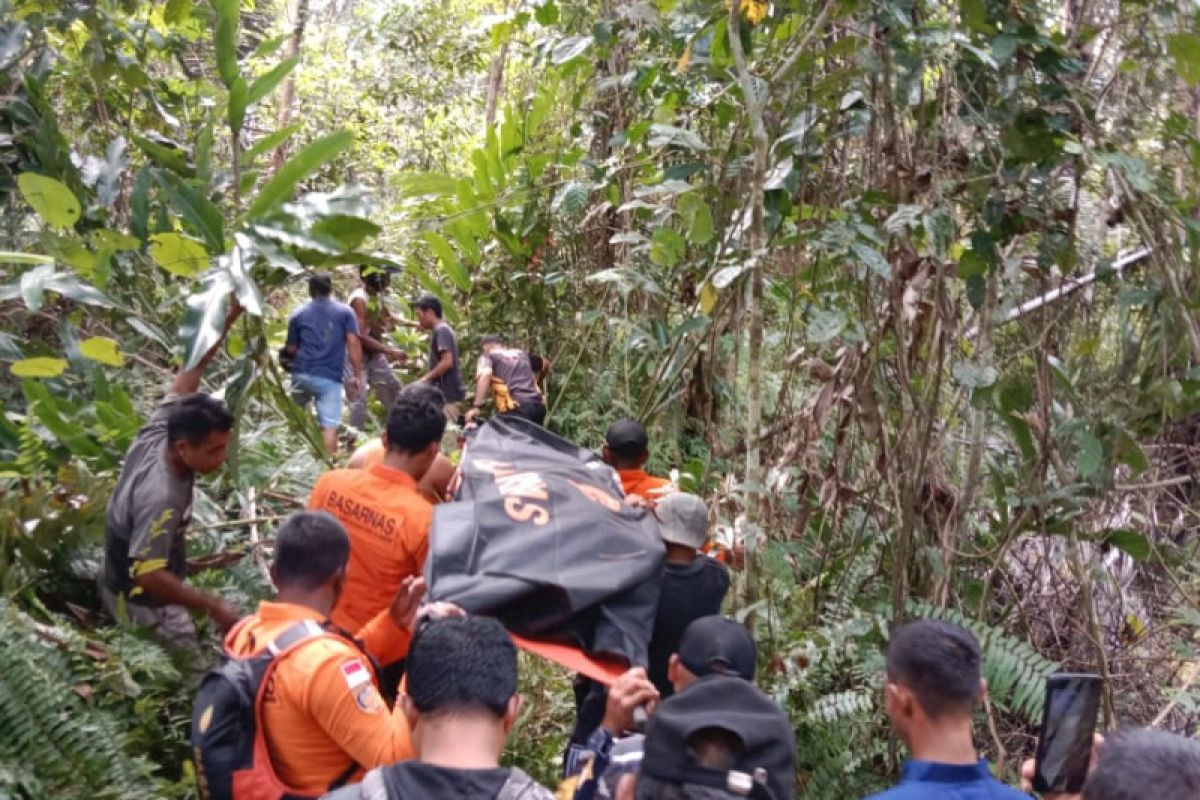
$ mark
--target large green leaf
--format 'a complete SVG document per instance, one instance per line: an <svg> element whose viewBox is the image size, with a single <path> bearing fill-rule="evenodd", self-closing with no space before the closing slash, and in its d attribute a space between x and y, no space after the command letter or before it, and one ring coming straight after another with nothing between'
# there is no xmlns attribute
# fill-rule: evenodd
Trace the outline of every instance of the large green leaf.
<svg viewBox="0 0 1200 800"><path fill-rule="evenodd" d="M892 275L891 266L884 256L876 249L867 243L859 241L852 244L851 249L857 261L884 279L890 279Z"/></svg>
<svg viewBox="0 0 1200 800"><path fill-rule="evenodd" d="M185 347L185 360L184 369L192 369L209 350L219 342L222 335L234 286L228 271L213 271L205 280L201 291L188 298L187 305L180 327L180 337Z"/></svg>
<svg viewBox="0 0 1200 800"><path fill-rule="evenodd" d="M172 205L180 214L193 232L201 236L209 252L218 253L225 249L224 234L224 221L221 212L204 194L174 174L156 171L156 178Z"/></svg>
<svg viewBox="0 0 1200 800"><path fill-rule="evenodd" d="M106 337L92 337L79 343L80 353L86 358L96 362L115 367L124 367L124 358L120 351L118 343L113 339Z"/></svg>
<svg viewBox="0 0 1200 800"><path fill-rule="evenodd" d="M1169 36L1168 41L1168 51L1175 61L1176 69L1180 77L1188 83L1194 85L1200 82L1200 35L1189 33L1179 33Z"/></svg>
<svg viewBox="0 0 1200 800"><path fill-rule="evenodd" d="M195 277L204 271L209 266L209 253L201 243L178 233L169 232L156 234L151 237L150 255L161 268L172 274L183 277Z"/></svg>
<svg viewBox="0 0 1200 800"><path fill-rule="evenodd" d="M245 309L248 314L255 316L262 316L262 297L257 285L250 274L250 264L246 258L247 252L241 247L235 247L229 254L222 256L218 263L228 270L232 287L240 305Z"/></svg>
<svg viewBox="0 0 1200 800"><path fill-rule="evenodd" d="M708 204L696 192L689 192L679 197L677 209L687 224L686 240L695 245L705 245L714 237L714 225L711 210Z"/></svg>
<svg viewBox="0 0 1200 800"><path fill-rule="evenodd" d="M273 68L257 78L250 84L247 96L247 105L252 106L274 91L277 87L297 65L299 61L299 57L292 57L281 62Z"/></svg>
<svg viewBox="0 0 1200 800"><path fill-rule="evenodd" d="M131 137L135 144L157 165L169 169L186 178L193 178L196 174L195 168L189 163L187 155L182 149L147 138L133 133Z"/></svg>
<svg viewBox="0 0 1200 800"><path fill-rule="evenodd" d="M69 411L65 407L60 409L60 403L45 385L37 381L23 380L21 386L27 405L39 421L74 455L89 458L101 458L107 456L105 450L95 443L88 434L87 429L63 415Z"/></svg>
<svg viewBox="0 0 1200 800"><path fill-rule="evenodd" d="M957 382L966 387L972 389L990 386L996 382L998 374L996 369L989 365L983 365L970 361L962 361L955 364L952 369L952 373Z"/></svg>
<svg viewBox="0 0 1200 800"><path fill-rule="evenodd" d="M304 126L298 122L267 135L244 152L241 157L241 163L248 166L259 156L278 147Z"/></svg>
<svg viewBox="0 0 1200 800"><path fill-rule="evenodd" d="M679 263L686 251L686 242L680 234L668 228L660 228L654 232L651 238L649 255L651 262L659 266L672 267Z"/></svg>
<svg viewBox="0 0 1200 800"><path fill-rule="evenodd" d="M1098 474L1104 466L1105 460L1103 445L1094 435L1087 431L1081 431L1076 435L1077 457L1076 461L1079 476L1086 480Z"/></svg>
<svg viewBox="0 0 1200 800"><path fill-rule="evenodd" d="M306 177L352 145L354 141L353 135L347 131L340 131L314 141L287 161L279 170L260 190L248 211L249 218L254 219L262 216L290 198L297 184Z"/></svg>
<svg viewBox="0 0 1200 800"><path fill-rule="evenodd" d="M45 292L50 290L79 303L105 308L112 308L118 306L113 300L102 292L73 274L65 272L56 272L53 264L43 264L24 273L16 284L0 287L0 301L20 298L30 312L35 313L41 309Z"/></svg>
<svg viewBox="0 0 1200 800"><path fill-rule="evenodd" d="M229 88L227 111L228 123L230 128L235 135L240 132L244 124L246 110L249 104L247 85L243 77L237 76Z"/></svg>
<svg viewBox="0 0 1200 800"><path fill-rule="evenodd" d="M1137 560L1145 560L1150 557L1152 550L1150 542L1144 534L1130 529L1112 529L1107 532L1104 538L1106 544L1119 548Z"/></svg>
<svg viewBox="0 0 1200 800"><path fill-rule="evenodd" d="M362 244L368 238L381 233L381 228L369 220L361 217L337 214L326 217L318 221L312 228L312 233L323 238L331 239L339 243L344 251L350 251Z"/></svg>
<svg viewBox="0 0 1200 800"><path fill-rule="evenodd" d="M56 179L30 172L24 172L17 177L18 188L26 201L35 210L45 223L55 228L67 228L75 224L81 214L81 207L79 201L67 186Z"/></svg>
<svg viewBox="0 0 1200 800"><path fill-rule="evenodd" d="M431 231L425 231L421 235L440 262L445 273L459 289L467 292L470 288L470 279L467 270L448 241L441 234Z"/></svg>
<svg viewBox="0 0 1200 800"><path fill-rule="evenodd" d="M45 378L56 377L64 372L67 367L67 361L63 359L44 357L36 357L19 360L11 365L11 372L15 377L24 378Z"/></svg>
<svg viewBox="0 0 1200 800"><path fill-rule="evenodd" d="M848 323L845 313L838 309L818 309L812 313L807 330L807 337L810 343L817 344L828 342L842 333Z"/></svg>
<svg viewBox="0 0 1200 800"><path fill-rule="evenodd" d="M663 124L652 124L650 130L649 145L654 148L670 145L680 146L688 149L700 151L707 149L707 145L697 134L689 130Z"/></svg>
<svg viewBox="0 0 1200 800"><path fill-rule="evenodd" d="M212 0L217 12L217 21L214 41L218 72L226 87L232 87L239 76L236 44L237 40L240 9L240 0Z"/></svg>

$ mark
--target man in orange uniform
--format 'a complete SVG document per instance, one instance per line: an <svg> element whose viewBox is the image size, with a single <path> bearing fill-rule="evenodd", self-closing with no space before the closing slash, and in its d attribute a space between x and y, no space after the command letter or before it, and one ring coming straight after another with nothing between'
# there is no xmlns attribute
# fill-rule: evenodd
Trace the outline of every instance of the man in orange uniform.
<svg viewBox="0 0 1200 800"><path fill-rule="evenodd" d="M389 711L379 691L375 674L363 652L345 638L329 635L316 637L287 654L275 667L273 681L264 698L261 721L273 766L278 777L296 793L315 797L360 772L413 756L408 726L402 710ZM240 658L255 656L298 621L325 622L345 583L350 543L342 524L325 512L299 512L286 519L277 532L271 573L279 592L275 601L262 601L257 612L234 627L225 641L227 653ZM424 586L420 578L407 581L386 608L355 633L367 652L375 658L394 658L396 653L406 651Z"/></svg>
<svg viewBox="0 0 1200 800"><path fill-rule="evenodd" d="M389 605L405 577L420 577L428 549L428 534L434 508L419 492L418 483L436 459L446 422L442 409L430 394L404 392L389 412L384 438L386 450L383 461L364 470L341 469L328 472L319 479L309 499L308 509L330 511L346 528L351 543L345 588L330 617L335 624L348 630L358 630Z"/></svg>
<svg viewBox="0 0 1200 800"><path fill-rule="evenodd" d="M418 489L422 496L432 504L437 504L447 500L446 496L456 468L449 458L439 452L431 466L418 481ZM366 469L383 462L386 451L383 438L375 438L360 446L352 455L346 465L346 469ZM443 397L437 388L425 383L414 383L403 388L400 395L422 394L438 405L443 404Z"/></svg>
<svg viewBox="0 0 1200 800"><path fill-rule="evenodd" d="M633 502L652 507L667 494L673 492L675 488L668 479L650 475L644 471L644 467L649 457L647 432L641 424L631 419L621 419L611 425L606 434L602 455L603 460L617 471L627 498L638 498ZM732 551L710 538L699 550L705 554L727 564L738 560L737 547Z"/></svg>
<svg viewBox="0 0 1200 800"><path fill-rule="evenodd" d="M608 427L602 452L602 459L617 472L627 497L636 496L653 503L671 490L670 480L646 474L644 467L649 458L647 431L641 424L631 419L620 419Z"/></svg>

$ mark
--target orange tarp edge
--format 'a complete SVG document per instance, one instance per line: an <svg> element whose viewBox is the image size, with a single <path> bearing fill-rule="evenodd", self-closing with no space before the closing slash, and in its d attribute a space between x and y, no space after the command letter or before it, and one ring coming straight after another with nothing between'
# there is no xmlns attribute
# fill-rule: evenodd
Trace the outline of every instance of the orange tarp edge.
<svg viewBox="0 0 1200 800"><path fill-rule="evenodd" d="M616 659L606 659L587 655L577 647L560 643L530 639L514 634L510 634L515 644L522 649L540 656L606 685L610 685L616 678L628 670L626 663Z"/></svg>

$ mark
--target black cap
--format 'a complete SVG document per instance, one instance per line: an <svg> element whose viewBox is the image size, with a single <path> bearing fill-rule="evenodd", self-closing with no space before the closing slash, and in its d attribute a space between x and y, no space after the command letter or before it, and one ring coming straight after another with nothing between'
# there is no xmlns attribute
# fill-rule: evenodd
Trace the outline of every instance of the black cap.
<svg viewBox="0 0 1200 800"><path fill-rule="evenodd" d="M440 318L443 314L443 307L439 298L431 294L427 293L420 296L413 304L413 308L431 310Z"/></svg>
<svg viewBox="0 0 1200 800"><path fill-rule="evenodd" d="M500 345L504 343L504 340L500 335L490 334L484 336L481 340L481 346L491 344L496 344Z"/></svg>
<svg viewBox="0 0 1200 800"><path fill-rule="evenodd" d="M648 436L644 427L637 421L630 419L621 419L611 424L606 433L605 443L611 452L622 458L631 458L640 456L648 451Z"/></svg>
<svg viewBox="0 0 1200 800"><path fill-rule="evenodd" d="M680 641L678 652L680 660L687 669L699 678L715 674L739 677L747 681L753 681L756 667L756 646L750 633L745 626L732 619L718 615L711 615L696 619L686 627Z"/></svg>
<svg viewBox="0 0 1200 800"><path fill-rule="evenodd" d="M786 714L774 701L750 683L739 678L715 675L697 681L681 692L665 700L649 719L640 775L676 785L694 785L727 790L750 797L791 800L795 778L795 748L794 733ZM693 735L708 729L716 729L732 735L740 744L730 770L703 766L696 759L690 740Z"/></svg>

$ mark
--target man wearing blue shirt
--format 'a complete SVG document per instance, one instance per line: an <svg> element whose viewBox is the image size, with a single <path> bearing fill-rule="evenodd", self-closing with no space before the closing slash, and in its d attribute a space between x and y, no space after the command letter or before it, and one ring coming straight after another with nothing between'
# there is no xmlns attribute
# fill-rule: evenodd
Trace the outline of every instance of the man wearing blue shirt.
<svg viewBox="0 0 1200 800"><path fill-rule="evenodd" d="M342 393L345 359L349 353L352 371L346 379L346 387L352 400L360 390L358 382L361 371L361 347L356 315L350 307L332 299L332 280L329 273L319 272L309 278L310 302L293 312L289 320L285 351L293 357L292 374L292 397L303 406L314 400L327 451L334 454L337 447L337 430L341 419L343 403Z"/></svg>
<svg viewBox="0 0 1200 800"><path fill-rule="evenodd" d="M924 619L898 628L892 634L887 656L886 709L893 727L912 755L905 764L899 785L869 800L1028 800L1028 796L993 779L986 761L979 758L972 739L972 712L987 689L981 673L981 650L974 635L957 625Z"/></svg>

